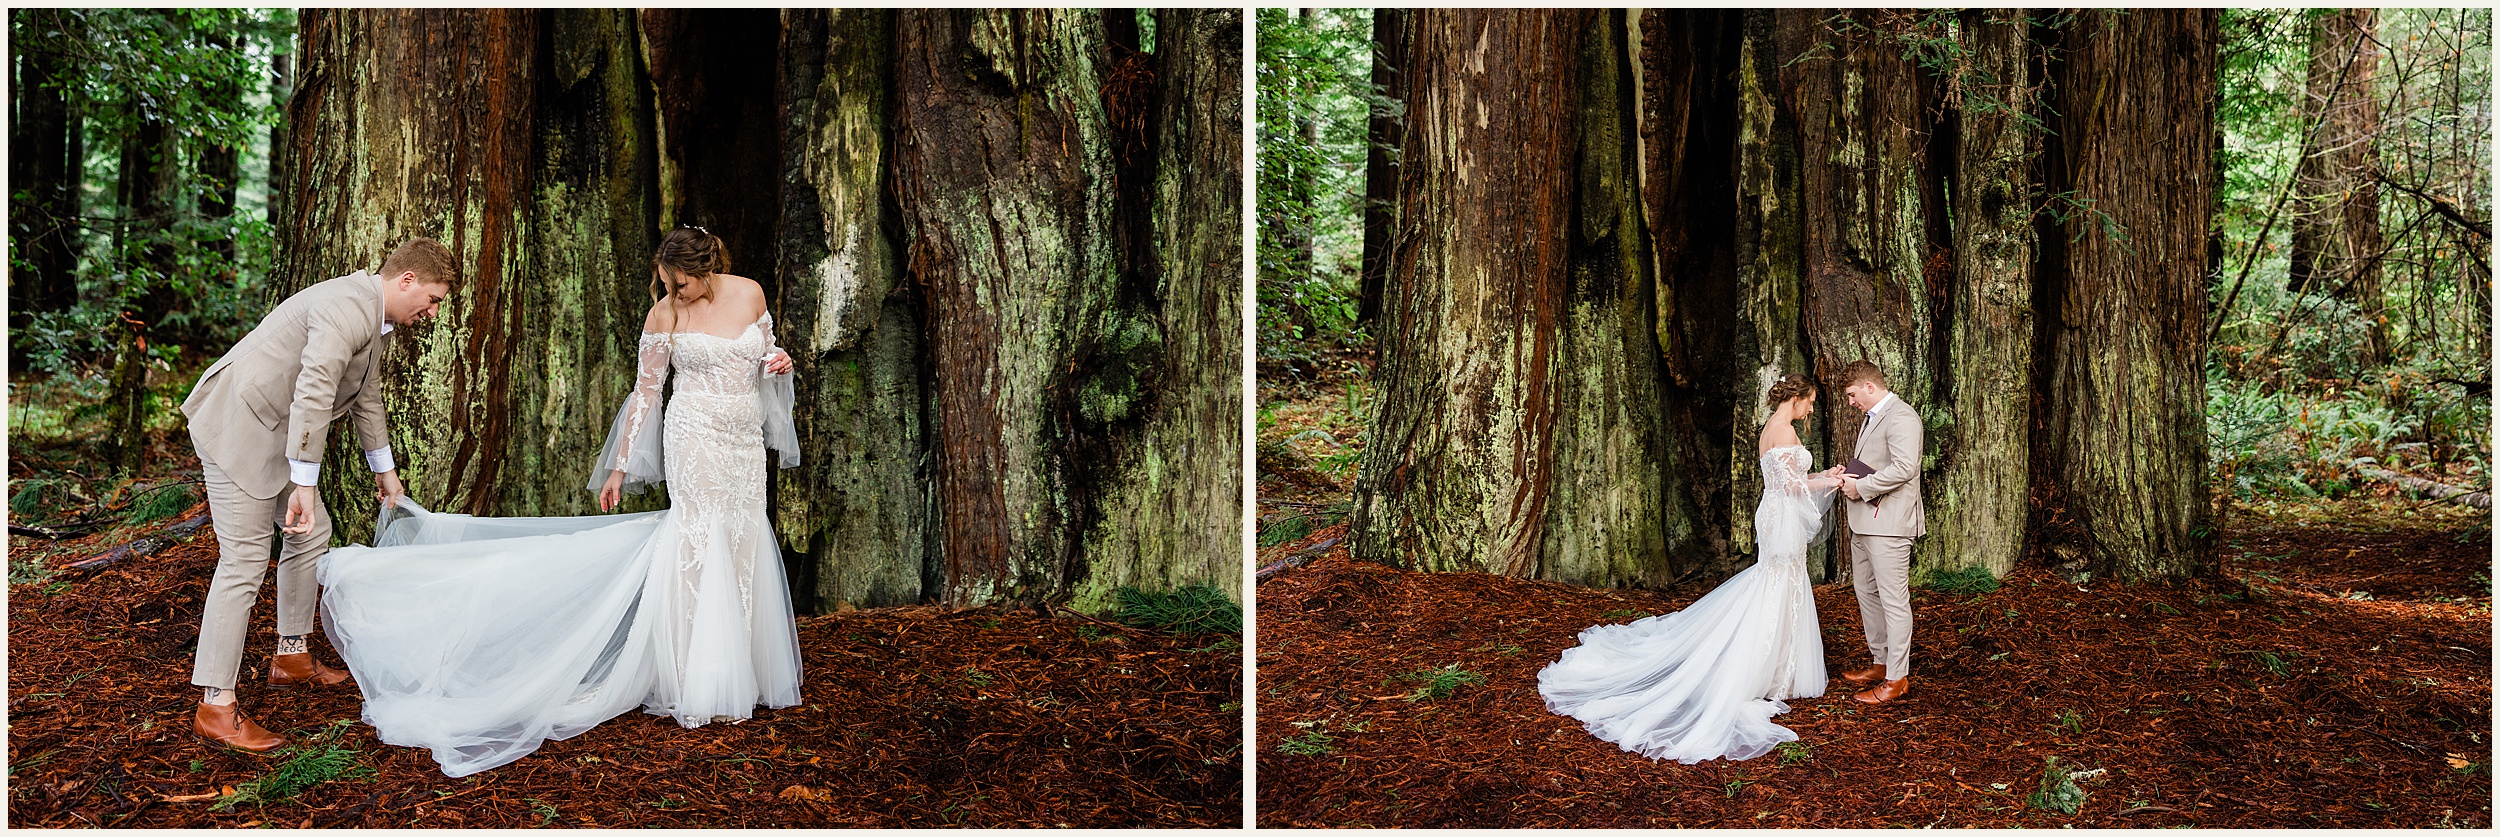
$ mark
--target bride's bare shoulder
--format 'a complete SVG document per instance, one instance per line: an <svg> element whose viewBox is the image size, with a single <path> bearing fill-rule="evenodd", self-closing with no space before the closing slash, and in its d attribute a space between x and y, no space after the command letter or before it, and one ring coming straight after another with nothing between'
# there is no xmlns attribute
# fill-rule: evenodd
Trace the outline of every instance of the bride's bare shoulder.
<svg viewBox="0 0 2500 837"><path fill-rule="evenodd" d="M715 292L720 294L720 301L734 306L733 310L744 310L749 312L748 319L759 317L766 311L766 297L759 283L747 277L731 274L715 274Z"/></svg>

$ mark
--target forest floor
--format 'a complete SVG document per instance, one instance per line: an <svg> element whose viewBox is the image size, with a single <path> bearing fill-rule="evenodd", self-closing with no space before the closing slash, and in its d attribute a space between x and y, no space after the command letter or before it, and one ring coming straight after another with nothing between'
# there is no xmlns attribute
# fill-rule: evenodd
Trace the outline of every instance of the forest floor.
<svg viewBox="0 0 2500 837"><path fill-rule="evenodd" d="M1258 585L1258 825L1378 827L2491 827L2492 545L2488 511L2381 496L2335 502L2237 504L2219 538L2222 579L2167 585L2073 584L2043 567L2021 566L1992 593L1917 592L1913 692L1884 706L1860 705L1837 673L1867 662L1854 594L1840 583L1814 589L1832 689L1778 717L1800 740L1747 762L1656 763L1590 736L1573 720L1546 712L1534 678L1588 627L1672 611L1708 592L1702 584L1660 592L1594 589L1473 573L1413 573L1350 559L1342 536L1351 469L1328 470L1314 428L1343 441L1347 382L1322 378L1261 400L1261 567L1318 557ZM1436 699L1416 696L1431 674L1453 667L1485 678ZM2035 805L2033 795L2064 784L2083 798L2072 814Z"/></svg>
<svg viewBox="0 0 2500 837"><path fill-rule="evenodd" d="M265 669L275 618L264 591L243 663L246 712L298 746L266 758L206 746L189 729L198 690L188 683L202 597L217 558L212 529L167 532L207 513L193 485L149 494L192 498L174 504L130 499L129 507L164 506L147 521L59 539L10 535L8 788L10 827L409 826L485 827L1082 826L1238 827L1241 814L1241 647L1235 634L1189 636L1023 610L890 607L800 618L804 704L688 731L663 718L633 712L504 767L460 779L445 778L425 750L384 745L360 722L356 691L255 688L250 673ZM88 452L12 451L13 483L58 476ZM166 445L162 485L196 478L197 461ZM135 541L146 545L99 569L63 569L66 565ZM323 638L313 651L337 666Z"/></svg>

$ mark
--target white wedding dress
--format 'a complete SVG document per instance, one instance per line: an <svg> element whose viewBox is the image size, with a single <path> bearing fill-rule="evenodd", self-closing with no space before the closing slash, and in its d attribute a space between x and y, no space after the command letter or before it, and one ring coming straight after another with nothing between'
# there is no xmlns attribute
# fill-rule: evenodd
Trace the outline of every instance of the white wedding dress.
<svg viewBox="0 0 2500 837"><path fill-rule="evenodd" d="M538 518L488 518L429 512L410 503L383 511L373 546L335 548L319 561L322 622L365 696L363 717L387 744L429 748L447 776L458 777L504 765L639 706L689 727L799 703L800 662L791 605L764 500L768 442L785 468L797 465L790 374L764 376L760 361L774 352L769 314L731 339L698 332L643 334L637 386L618 413L589 485L596 491L612 470L622 470L632 492L666 479L672 507L641 514ZM663 408L660 389L674 369L676 389Z"/></svg>
<svg viewBox="0 0 2500 837"><path fill-rule="evenodd" d="M1580 719L1590 733L1640 755L1691 764L1714 758L1750 759L1798 736L1769 719L1788 710L1785 699L1819 697L1826 687L1821 640L1804 559L1807 548L1823 526L1833 490L1810 482L1811 455L1803 446L1782 446L1762 455L1765 489L1754 518L1759 560L1682 610L1625 624L1592 626L1580 634L1581 644L1541 671L1537 679L1550 711Z"/></svg>

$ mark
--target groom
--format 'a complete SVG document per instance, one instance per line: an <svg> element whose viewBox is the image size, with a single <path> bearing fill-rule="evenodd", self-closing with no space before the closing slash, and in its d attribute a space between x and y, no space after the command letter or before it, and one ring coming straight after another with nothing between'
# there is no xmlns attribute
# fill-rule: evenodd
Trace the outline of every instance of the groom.
<svg viewBox="0 0 2500 837"><path fill-rule="evenodd" d="M385 504L404 492L391 457L379 379L380 363L392 330L431 317L459 275L451 251L433 240L418 238L399 246L384 262L379 276L361 271L313 285L280 302L250 333L204 373L182 406L201 465L221 556L205 599L192 681L205 690L195 718L194 733L213 743L251 752L269 752L287 743L240 714L235 695L247 625L273 551L272 537L283 534L277 552L277 641L267 681L274 686L302 684L335 687L347 682L349 674L324 666L307 651L306 638L313 628L317 604L316 561L328 548L332 528L316 487L330 424L350 415Z"/></svg>
<svg viewBox="0 0 2500 837"><path fill-rule="evenodd" d="M1843 367L1848 404L1867 413L1853 456L1873 471L1862 476L1843 476L1840 490L1847 499L1852 574L1874 666L1841 674L1848 682L1878 685L1854 696L1856 700L1877 705L1908 693L1908 660L1913 626L1907 584L1912 540L1925 533L1920 470L1924 436L1922 420L1916 410L1888 391L1883 371L1863 359Z"/></svg>

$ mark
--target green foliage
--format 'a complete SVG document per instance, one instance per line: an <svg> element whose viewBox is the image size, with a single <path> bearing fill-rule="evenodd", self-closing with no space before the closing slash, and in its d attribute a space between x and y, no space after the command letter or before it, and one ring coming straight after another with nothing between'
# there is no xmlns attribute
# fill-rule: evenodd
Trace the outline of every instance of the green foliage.
<svg viewBox="0 0 2500 837"><path fill-rule="evenodd" d="M148 489L135 497L125 518L128 525L141 525L169 519L186 511L203 499L201 492L188 482L174 482Z"/></svg>
<svg viewBox="0 0 2500 837"><path fill-rule="evenodd" d="M1373 113L1399 114L1399 104L1378 94L1369 83L1371 11L1364 9L1307 9L1264 8L1256 11L1259 28L1257 79L1258 341L1263 358L1305 360L1317 344L1343 344L1359 340L1354 324L1358 304L1363 178L1369 146L1368 121Z"/></svg>
<svg viewBox="0 0 2500 837"><path fill-rule="evenodd" d="M271 89L272 56L293 50L294 11L285 9L13 9L10 16L12 52L63 61L68 77L57 87L69 104L85 153L72 188L76 211L53 221L67 228L76 255L76 302L65 309L16 312L28 319L12 333L12 348L27 358L31 369L57 376L94 375L110 364L118 336L135 327L150 338L149 353L169 359L169 342L219 349L239 336L260 315L262 290L276 258L275 237L265 219L270 128L282 117L283 104ZM166 174L156 213L142 213L127 190L125 163L147 158ZM164 125L167 142L153 149L136 145L144 125ZM219 148L234 152L234 172L220 173L203 164ZM12 212L33 213L31 192L11 193ZM12 241L13 269L32 269L22 242Z"/></svg>
<svg viewBox="0 0 2500 837"><path fill-rule="evenodd" d="M287 800L309 789L331 781L362 778L374 774L374 769L363 762L362 753L342 741L345 731L357 722L351 719L333 722L274 769L241 785L215 803L214 810L227 811L241 805L263 806Z"/></svg>
<svg viewBox="0 0 2500 837"><path fill-rule="evenodd" d="M1297 736L1289 737L1279 742L1278 748L1281 752L1292 755L1317 756L1334 752L1334 739L1323 730L1306 728L1305 732ZM1297 726L1307 726L1307 722L1296 722Z"/></svg>
<svg viewBox="0 0 2500 837"><path fill-rule="evenodd" d="M1243 615L1241 608L1220 590L1206 584L1194 584L1166 592L1151 592L1124 586L1117 591L1119 621L1130 626L1165 629L1179 634L1240 633Z"/></svg>
<svg viewBox="0 0 2500 837"><path fill-rule="evenodd" d="M2380 9L2373 28L2381 52L2366 89L2382 118L2362 127L2372 147L2382 250L2364 254L2381 275L2377 299L2288 289L2292 219L2309 208L2293 180L2305 153L2318 154L2316 104L2306 102L2313 30L2334 9L2225 9L2221 15L2217 230L2225 252L2212 294L2216 327L2208 374L2208 424L2216 478L2237 496L2334 496L2360 486L2351 461L2369 456L2388 468L2451 484L2485 485L2490 448L2490 403L2455 382L2490 382L2488 241L2436 210L2426 195L2439 196L2483 224L2490 218L2491 9ZM2363 348L2374 329L2387 336L2389 358L2369 358Z"/></svg>
<svg viewBox="0 0 2500 837"><path fill-rule="evenodd" d="M2370 483L2355 470L2358 463L2407 472L2429 472L2436 482L2488 486L2490 403L2452 384L2433 384L2419 369L2382 369L2376 381L2357 387L2326 385L2307 392L2236 379L2209 369L2206 418L2214 472L2236 496L2337 496Z"/></svg>
<svg viewBox="0 0 2500 837"><path fill-rule="evenodd" d="M2060 767L2055 756L2048 756L2041 779L2039 790L2028 797L2028 804L2035 809L2056 811L2071 815L2077 812L2089 796L2075 781L2074 772Z"/></svg>
<svg viewBox="0 0 2500 837"><path fill-rule="evenodd" d="M1651 617L1653 614L1641 610L1625 608L1607 610L1599 615L1599 620L1610 621L1617 619L1626 619L1637 620Z"/></svg>
<svg viewBox="0 0 2500 837"><path fill-rule="evenodd" d="M2083 720L2081 715L2074 710L2070 708L2061 711L2052 725L2052 729L2061 729L2071 734L2081 734L2083 730Z"/></svg>
<svg viewBox="0 0 2500 837"><path fill-rule="evenodd" d="M1258 533L1257 542L1261 548L1273 547L1279 544L1291 542L1308 536L1312 530L1309 515L1291 515L1271 525L1262 526Z"/></svg>
<svg viewBox="0 0 2500 837"><path fill-rule="evenodd" d="M1974 566L1951 571L1931 572L1926 575L1922 586L1934 591L1965 595L1979 595L1993 592L1999 588L1999 582L1990 570L1985 567Z"/></svg>
<svg viewBox="0 0 2500 837"><path fill-rule="evenodd" d="M1801 741L1790 741L1778 744L1775 749L1779 755L1781 765L1788 766L1804 763L1812 759L1812 747Z"/></svg>
<svg viewBox="0 0 2500 837"><path fill-rule="evenodd" d="M1400 675L1396 678L1401 681L1423 683L1416 691L1404 697L1408 702L1443 699L1455 694L1461 687L1486 684L1485 676L1461 669L1458 664L1454 663L1439 669L1425 669Z"/></svg>

